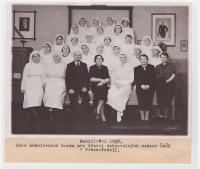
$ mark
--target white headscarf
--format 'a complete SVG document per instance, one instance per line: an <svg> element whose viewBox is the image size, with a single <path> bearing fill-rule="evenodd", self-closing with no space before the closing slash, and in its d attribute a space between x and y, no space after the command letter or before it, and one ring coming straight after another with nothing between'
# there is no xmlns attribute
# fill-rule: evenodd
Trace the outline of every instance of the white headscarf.
<svg viewBox="0 0 200 169"><path fill-rule="evenodd" d="M122 24L123 26L122 22L123 24L123 20L124 22L125 20L128 21L128 26L130 26L130 22L129 19L124 17L125 18L122 18L121 26Z"/></svg>
<svg viewBox="0 0 200 169"><path fill-rule="evenodd" d="M98 26L102 26L102 23L99 17L92 17L92 26L94 26L93 22L94 24L94 20L98 20L99 24Z"/></svg>
<svg viewBox="0 0 200 169"><path fill-rule="evenodd" d="M153 44L153 42L150 36L144 36L141 42L141 45L144 46L146 46L144 44L144 40L147 39L149 39L150 43L149 47L150 46L154 45Z"/></svg>
<svg viewBox="0 0 200 169"><path fill-rule="evenodd" d="M43 47L46 45L48 45L50 48L50 54L52 51L52 46L50 42L45 42L43 45ZM43 48L40 50L40 54L44 54L44 48Z"/></svg>
<svg viewBox="0 0 200 169"><path fill-rule="evenodd" d="M35 63L33 61L33 57L35 54L39 54L40 56L40 52L35 50L31 53L30 54L29 59L29 63ZM41 57L40 58L41 60ZM40 62L41 62L41 61L40 60Z"/></svg>
<svg viewBox="0 0 200 169"><path fill-rule="evenodd" d="M62 45L64 45L64 36L61 34L57 34L55 40L55 41L53 45L53 46L57 46L56 42L57 44L56 40L58 37L62 37L63 38L63 42Z"/></svg>
<svg viewBox="0 0 200 169"><path fill-rule="evenodd" d="M77 26L78 28L79 30L79 26L78 24L74 24L71 26L70 33L70 34L74 34L73 33L72 27ZM79 33L80 29L78 32L78 35Z"/></svg>

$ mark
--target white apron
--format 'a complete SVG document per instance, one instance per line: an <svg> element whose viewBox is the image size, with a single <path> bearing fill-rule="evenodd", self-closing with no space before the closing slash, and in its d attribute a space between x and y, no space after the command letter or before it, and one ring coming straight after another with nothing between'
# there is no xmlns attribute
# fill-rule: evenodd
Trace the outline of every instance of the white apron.
<svg viewBox="0 0 200 169"><path fill-rule="evenodd" d="M131 93L132 88L131 87L131 83L132 83L134 79L134 75L133 70L130 64L126 63L123 68L120 66L113 74L111 81L113 81L108 92L108 99L107 104L109 105L116 110L120 112L123 112L126 108L126 104ZM123 86L119 88L115 85L115 82Z"/></svg>
<svg viewBox="0 0 200 169"><path fill-rule="evenodd" d="M23 76L21 86L21 90L24 90L24 95L23 108L36 107L41 106L43 96L44 92L43 90L44 78L44 68L42 64L41 63L37 64L33 63L27 63L25 66L23 73Z"/></svg>
<svg viewBox="0 0 200 169"><path fill-rule="evenodd" d="M65 76L66 65L63 63L55 64L57 63L51 63L53 64L49 64L46 68L45 75L46 73L46 81L44 98L43 100L45 107L61 109L63 109L63 106L66 93Z"/></svg>

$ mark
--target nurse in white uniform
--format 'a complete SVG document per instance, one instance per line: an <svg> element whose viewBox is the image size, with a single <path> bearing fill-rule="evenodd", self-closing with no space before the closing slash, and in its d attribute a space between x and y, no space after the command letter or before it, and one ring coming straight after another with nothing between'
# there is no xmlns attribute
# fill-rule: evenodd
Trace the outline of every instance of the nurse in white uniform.
<svg viewBox="0 0 200 169"><path fill-rule="evenodd" d="M162 51L159 46L153 46L151 50L151 54L149 58L149 63L153 65L154 65L155 68L156 66L162 63L160 57L160 53L162 53Z"/></svg>
<svg viewBox="0 0 200 169"><path fill-rule="evenodd" d="M128 62L127 60L127 56L125 54L121 54L120 57L120 65L116 71L115 71L111 80L112 82L110 88L108 92L108 99L107 104L111 106L117 113L117 122L121 122L124 110L126 109L126 104L131 93L132 87L131 88L132 83L134 80L134 73L132 67Z"/></svg>
<svg viewBox="0 0 200 169"><path fill-rule="evenodd" d="M63 109L64 99L66 94L65 75L66 69L66 65L62 62L61 58L62 59L57 53L54 53L53 56L53 62L47 66L45 68L45 77L46 81L45 88L45 92L43 100L45 107L47 107L51 115L51 120L54 124L55 118L55 113L57 110L61 110Z"/></svg>
<svg viewBox="0 0 200 169"><path fill-rule="evenodd" d="M112 35L112 44L114 45L118 44L122 42L124 42L124 38L122 26L118 24L116 26L115 24L114 33L115 33L113 37Z"/></svg>
<svg viewBox="0 0 200 169"><path fill-rule="evenodd" d="M105 35L108 36L114 36L114 30L115 26L114 21L112 17L107 17L107 23L105 27Z"/></svg>
<svg viewBox="0 0 200 169"><path fill-rule="evenodd" d="M67 35L66 40L66 44L71 45L71 40L73 37L77 37L79 40L80 38L79 26L77 24L73 24L70 31L70 34Z"/></svg>
<svg viewBox="0 0 200 169"><path fill-rule="evenodd" d="M113 50L113 46L111 44L111 37L110 36L106 36L104 39L104 65L108 66L106 65L111 62L111 58Z"/></svg>
<svg viewBox="0 0 200 169"><path fill-rule="evenodd" d="M67 45L65 44L62 49L61 52L62 50L62 55L61 53L62 58L62 62L66 64L64 65L66 65L74 60L73 59L73 58L69 45Z"/></svg>
<svg viewBox="0 0 200 169"><path fill-rule="evenodd" d="M92 53L91 54L87 45L83 44L81 47L82 58L81 61L87 64L87 67L89 71L89 67L94 64L94 57Z"/></svg>
<svg viewBox="0 0 200 169"><path fill-rule="evenodd" d="M44 67L41 61L40 53L37 51L35 51L30 54L30 56L29 63L26 64L24 69L23 74L21 85L21 92L24 93L23 108L26 109L26 116L29 121L28 123L29 125L33 125L35 126L38 121L38 110L41 106L44 92L43 87L44 89Z"/></svg>
<svg viewBox="0 0 200 169"><path fill-rule="evenodd" d="M89 29L89 30L95 38L96 35L97 37L97 28L98 26L102 26L101 21L99 17L95 17L93 18L92 19L92 25Z"/></svg>
<svg viewBox="0 0 200 169"><path fill-rule="evenodd" d="M45 42L47 43L44 43L43 47L40 52L41 60L45 65L50 63L52 60L52 47L50 43L49 42Z"/></svg>
<svg viewBox="0 0 200 169"><path fill-rule="evenodd" d="M94 37L94 44L97 46L101 44L103 44L105 35L104 34L104 30L103 26L98 26L97 29L97 35L98 36Z"/></svg>
<svg viewBox="0 0 200 169"><path fill-rule="evenodd" d="M78 22L79 30L79 36L80 34L79 38L79 42L81 45L84 41L85 36L89 31L88 24L86 18L82 17L83 18L80 18Z"/></svg>
<svg viewBox="0 0 200 169"><path fill-rule="evenodd" d="M132 35L127 34L124 39L125 39L124 43L120 46L122 46L122 53L126 54L128 58L128 62L132 65L133 69L136 64L136 62L137 62L135 57L134 56L134 46L135 46L133 42L133 38Z"/></svg>
<svg viewBox="0 0 200 169"><path fill-rule="evenodd" d="M135 34L133 28L130 27L130 23L128 18L123 18L122 20L122 24L121 22L123 29L123 33L125 37L127 34L131 35L133 39L133 43L135 44Z"/></svg>
<svg viewBox="0 0 200 169"><path fill-rule="evenodd" d="M148 56L149 58L151 55L151 50L153 46L153 42L150 36L147 36L143 37L143 38L141 42L141 46L142 54L144 54Z"/></svg>
<svg viewBox="0 0 200 169"><path fill-rule="evenodd" d="M56 39L53 45L53 52L60 53L61 53L61 50L64 44L64 37L63 36L59 34L59 35L56 36Z"/></svg>

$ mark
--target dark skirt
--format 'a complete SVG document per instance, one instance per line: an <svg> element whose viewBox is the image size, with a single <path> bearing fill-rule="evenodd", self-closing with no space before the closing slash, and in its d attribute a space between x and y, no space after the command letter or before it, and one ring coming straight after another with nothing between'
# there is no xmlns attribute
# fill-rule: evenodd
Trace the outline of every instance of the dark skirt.
<svg viewBox="0 0 200 169"><path fill-rule="evenodd" d="M102 86L104 87L95 87L95 89L93 89L94 97L94 101L93 101L95 105L98 104L99 100L104 100L106 102L107 101L108 89L109 88Z"/></svg>
<svg viewBox="0 0 200 169"><path fill-rule="evenodd" d="M136 93L138 100L139 109L142 110L151 110L153 101L154 91L155 90L146 90L148 91L140 90L136 90Z"/></svg>
<svg viewBox="0 0 200 169"><path fill-rule="evenodd" d="M174 82L166 83L158 82L160 83L157 83L156 93L157 97L157 101L160 106L170 106L172 101L173 96L174 98L175 92L175 84Z"/></svg>

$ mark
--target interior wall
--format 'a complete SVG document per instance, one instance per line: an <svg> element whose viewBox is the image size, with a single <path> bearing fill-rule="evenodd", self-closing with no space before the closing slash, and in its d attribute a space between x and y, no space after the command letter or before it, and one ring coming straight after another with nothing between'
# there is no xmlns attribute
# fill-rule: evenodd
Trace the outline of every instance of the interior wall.
<svg viewBox="0 0 200 169"><path fill-rule="evenodd" d="M13 5L13 10L20 11L31 11L35 10L37 11L36 18L36 39L35 41L31 40L27 40L28 42L24 45L27 47L31 47L38 50L42 48L43 43L47 42L54 43L56 35L59 34L65 35L63 36L66 37L68 32L68 10L67 6L46 5L45 5L15 5L14 7ZM22 45L18 39L14 39L16 40L13 40L13 46L22 46Z"/></svg>

